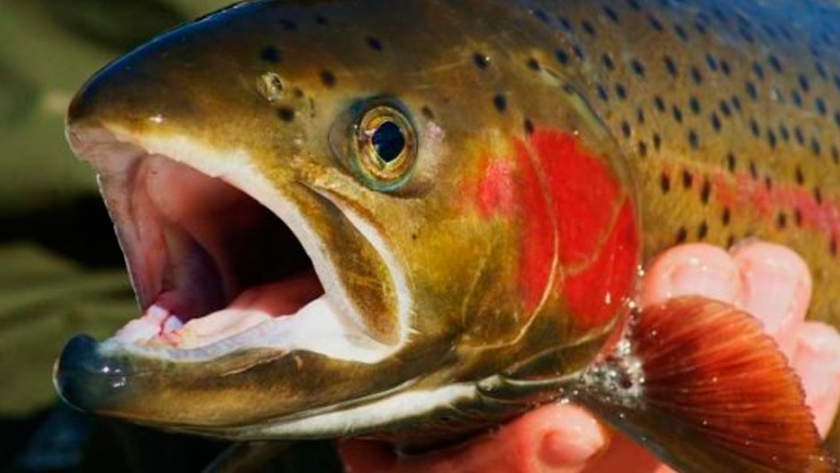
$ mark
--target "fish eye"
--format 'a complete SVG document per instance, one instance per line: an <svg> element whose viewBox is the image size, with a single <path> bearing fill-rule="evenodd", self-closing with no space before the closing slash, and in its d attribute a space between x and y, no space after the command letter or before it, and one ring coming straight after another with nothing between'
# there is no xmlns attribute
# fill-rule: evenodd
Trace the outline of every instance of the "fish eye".
<svg viewBox="0 0 840 473"><path fill-rule="evenodd" d="M362 112L355 127L355 146L353 167L365 183L376 190L385 191L395 190L408 180L416 162L417 148L416 134L410 120L404 112L394 106L378 104Z"/></svg>

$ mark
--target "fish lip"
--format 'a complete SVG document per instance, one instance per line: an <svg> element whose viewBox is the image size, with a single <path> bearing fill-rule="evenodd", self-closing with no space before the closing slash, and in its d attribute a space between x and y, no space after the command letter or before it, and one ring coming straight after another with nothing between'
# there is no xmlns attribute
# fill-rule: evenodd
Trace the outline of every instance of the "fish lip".
<svg viewBox="0 0 840 473"><path fill-rule="evenodd" d="M68 123L66 134L72 150L81 159L93 165L97 170L100 187L110 211L113 203L109 201L103 174L126 173L136 160L155 154L185 165L209 177L221 179L265 207L288 227L297 239L310 259L325 293L301 309L298 314L318 301L333 317L321 318L339 327L333 336L347 338L352 346L349 360L365 363L375 363L391 355L401 347L408 332L403 319L400 328L400 342L393 344L383 343L375 338L352 308L341 302L345 295L326 250L321 248L322 243L299 212L286 210L283 216L277 209L278 198L269 203L259 194L272 189L267 181L260 183L264 187L257 193L246 191L239 182L242 167L236 167L244 163L246 168L251 169L250 163L240 161L234 165L201 167L176 154L162 153L146 143L144 139L118 127L88 122L81 125ZM104 355L125 352L134 355L171 361L210 361L243 349L278 349L288 354L298 350L321 352L308 345L273 346L269 343L259 344L248 343L248 338L272 322L267 322L220 341L199 348L189 349L143 346L113 337L97 344L97 352ZM144 309L148 307L152 298L135 280L137 275L130 269L132 284L140 306ZM130 260L129 248L121 241L126 260ZM113 159L114 152L122 155L120 159ZM356 230L364 239L363 233ZM286 318L276 319L282 322Z"/></svg>

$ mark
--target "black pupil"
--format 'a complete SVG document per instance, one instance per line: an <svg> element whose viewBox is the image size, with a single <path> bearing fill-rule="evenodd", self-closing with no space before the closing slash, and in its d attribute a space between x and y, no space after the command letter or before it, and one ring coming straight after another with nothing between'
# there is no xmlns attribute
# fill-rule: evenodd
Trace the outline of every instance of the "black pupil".
<svg viewBox="0 0 840 473"><path fill-rule="evenodd" d="M371 140L372 144L380 159L386 163L391 163L399 157L405 146L405 138L399 126L392 122L388 121L380 125L374 132Z"/></svg>

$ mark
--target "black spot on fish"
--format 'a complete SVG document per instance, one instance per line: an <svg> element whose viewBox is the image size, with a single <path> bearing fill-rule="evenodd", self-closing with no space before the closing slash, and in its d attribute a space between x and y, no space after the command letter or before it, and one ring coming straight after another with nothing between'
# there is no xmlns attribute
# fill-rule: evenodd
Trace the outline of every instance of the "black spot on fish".
<svg viewBox="0 0 840 473"><path fill-rule="evenodd" d="M823 203L823 198L821 190L819 187L814 187L813 191L812 191L814 198L815 202L820 205Z"/></svg>
<svg viewBox="0 0 840 473"><path fill-rule="evenodd" d="M697 85L701 84L702 82L702 75L698 68L694 66L692 66L689 71L690 71L690 76L693 82Z"/></svg>
<svg viewBox="0 0 840 473"><path fill-rule="evenodd" d="M721 221L724 226L728 226L730 224L731 218L731 212L729 207L724 207L721 216Z"/></svg>
<svg viewBox="0 0 840 473"><path fill-rule="evenodd" d="M654 30L658 32L662 32L664 29L660 21L655 17L651 15L650 17L649 15L649 22L651 26Z"/></svg>
<svg viewBox="0 0 840 473"><path fill-rule="evenodd" d="M731 74L731 70L729 64L725 59L721 59L720 62L720 67L721 71L724 75L728 76Z"/></svg>
<svg viewBox="0 0 840 473"><path fill-rule="evenodd" d="M731 99L731 103L734 110L738 112L742 111L741 110L741 103L739 98L735 95L733 95Z"/></svg>
<svg viewBox="0 0 840 473"><path fill-rule="evenodd" d="M632 131L630 124L625 120L626 121L622 121L621 126L622 134L623 134L625 138L630 138Z"/></svg>
<svg viewBox="0 0 840 473"><path fill-rule="evenodd" d="M729 153L728 153L726 158L727 162L727 168L730 172L734 173L736 168L737 160L735 155L731 152Z"/></svg>
<svg viewBox="0 0 840 473"><path fill-rule="evenodd" d="M636 11L640 11L641 7L637 0L627 0L627 3L630 8Z"/></svg>
<svg viewBox="0 0 840 473"><path fill-rule="evenodd" d="M705 220L698 226L697 235L698 240L704 240L706 237L708 233L708 225L706 221Z"/></svg>
<svg viewBox="0 0 840 473"><path fill-rule="evenodd" d="M294 31L298 29L298 27L297 23L291 20L287 19L280 19L278 22L283 29L287 31Z"/></svg>
<svg viewBox="0 0 840 473"><path fill-rule="evenodd" d="M794 220L797 227L801 227L802 225L803 219L801 211L799 208L795 208L797 209L794 209Z"/></svg>
<svg viewBox="0 0 840 473"><path fill-rule="evenodd" d="M758 80L763 80L764 76L764 72L762 66L757 62L753 62L752 67L752 69L753 73Z"/></svg>
<svg viewBox="0 0 840 473"><path fill-rule="evenodd" d="M688 37L687 33L683 27L679 24L675 24L674 26L674 30L678 38L684 42L688 42Z"/></svg>
<svg viewBox="0 0 840 473"><path fill-rule="evenodd" d="M279 63L281 58L279 51L275 47L271 46L266 46L261 50L260 55L261 59L267 62L274 64Z"/></svg>
<svg viewBox="0 0 840 473"><path fill-rule="evenodd" d="M755 85L752 81L747 81L745 84L745 89L748 96L753 100L757 100L757 89Z"/></svg>
<svg viewBox="0 0 840 473"><path fill-rule="evenodd" d="M677 244L679 244L684 243L687 239L687 231L685 227L681 227L678 231L675 239Z"/></svg>
<svg viewBox="0 0 840 473"><path fill-rule="evenodd" d="M427 106L424 106L421 108L421 112L425 118L429 120L433 120L435 117L433 112L431 108Z"/></svg>
<svg viewBox="0 0 840 473"><path fill-rule="evenodd" d="M823 63L818 61L815 65L815 70L816 68L817 73L821 78L825 80L828 78L826 70L823 64Z"/></svg>
<svg viewBox="0 0 840 473"><path fill-rule="evenodd" d="M602 7L602 10L606 17L610 19L613 23L617 24L619 23L619 19L617 14L616 11L609 6L606 5Z"/></svg>
<svg viewBox="0 0 840 473"><path fill-rule="evenodd" d="M831 157L834 164L840 164L840 151L836 145L832 145L830 153L831 153Z"/></svg>
<svg viewBox="0 0 840 473"><path fill-rule="evenodd" d="M555 52L555 57L559 63L563 65L567 65L569 60L569 56L567 52L562 49L556 49Z"/></svg>
<svg viewBox="0 0 840 473"><path fill-rule="evenodd" d="M784 211L780 211L777 216L776 223L777 228L780 230L786 229L787 225L787 216Z"/></svg>
<svg viewBox="0 0 840 473"><path fill-rule="evenodd" d="M714 57L709 54L707 54L705 58L705 59L707 66L710 71L715 72L718 70L718 66L717 62L714 58Z"/></svg>
<svg viewBox="0 0 840 473"><path fill-rule="evenodd" d="M803 104L802 98L800 94L796 89L792 89L791 92L791 98L793 102L797 107L802 108Z"/></svg>
<svg viewBox="0 0 840 473"><path fill-rule="evenodd" d="M567 18L562 16L558 16L557 19L563 29L568 32L572 32L573 31L573 27L571 23Z"/></svg>
<svg viewBox="0 0 840 473"><path fill-rule="evenodd" d="M602 62L607 69L609 70L613 70L614 68L614 64L609 54L605 53L602 57Z"/></svg>
<svg viewBox="0 0 840 473"><path fill-rule="evenodd" d="M616 84L615 89L615 93L617 97L621 100L625 100L627 96L626 91L626 90L623 85L619 83L620 84Z"/></svg>
<svg viewBox="0 0 840 473"><path fill-rule="evenodd" d="M800 127L795 127L794 130L794 135L799 145L804 145L805 141L804 134Z"/></svg>
<svg viewBox="0 0 840 473"><path fill-rule="evenodd" d="M826 105L823 99L818 97L815 101L815 107L819 114L823 116L827 115L827 110Z"/></svg>
<svg viewBox="0 0 840 473"><path fill-rule="evenodd" d="M669 175L664 172L662 172L660 176L660 188L662 192L662 193L667 194L670 190L671 186L670 179Z"/></svg>
<svg viewBox="0 0 840 473"><path fill-rule="evenodd" d="M643 158L647 156L648 149L647 148L647 143L644 141L640 140L638 143L638 152L641 158L642 156Z"/></svg>
<svg viewBox="0 0 840 473"><path fill-rule="evenodd" d="M643 65L638 61L634 59L634 60L631 61L631 67L635 75L643 79L645 75L645 71Z"/></svg>
<svg viewBox="0 0 840 473"><path fill-rule="evenodd" d="M636 114L637 116L637 121L640 125L645 123L645 117L644 110L640 107L639 107Z"/></svg>
<svg viewBox="0 0 840 473"><path fill-rule="evenodd" d="M657 109L661 112L665 112L665 105L664 101L662 97L658 95L654 97L654 104Z"/></svg>
<svg viewBox="0 0 840 473"><path fill-rule="evenodd" d="M722 114L726 117L730 117L731 115L731 110L729 105L725 100L721 100L719 106L719 108Z"/></svg>
<svg viewBox="0 0 840 473"><path fill-rule="evenodd" d="M323 70L320 74L321 81L325 86L330 88L335 86L336 82L336 77L331 71L327 70Z"/></svg>
<svg viewBox="0 0 840 473"><path fill-rule="evenodd" d="M655 150L658 151L661 149L661 144L662 142L661 137L658 133L654 133L653 136L653 142Z"/></svg>
<svg viewBox="0 0 840 473"><path fill-rule="evenodd" d="M768 56L768 62L776 73L781 75L782 71L782 66L777 56L776 56L772 54Z"/></svg>
<svg viewBox="0 0 840 473"><path fill-rule="evenodd" d="M672 113L673 117L676 122L681 123L683 122L683 115L681 110L677 105L673 105L672 108Z"/></svg>
<svg viewBox="0 0 840 473"><path fill-rule="evenodd" d="M327 18L319 14L315 14L315 19L316 23L323 26L324 25L328 25L328 21Z"/></svg>
<svg viewBox="0 0 840 473"><path fill-rule="evenodd" d="M696 97L692 96L689 100L689 109L696 115L700 113L701 111L700 103Z"/></svg>
<svg viewBox="0 0 840 473"><path fill-rule="evenodd" d="M378 38L372 37L367 37L366 40L367 43L370 48L375 51L381 51L383 50L383 46L382 42Z"/></svg>
<svg viewBox="0 0 840 473"><path fill-rule="evenodd" d="M804 185L804 175L802 170L800 166L798 165L797 164L795 171L795 178L796 182L800 185Z"/></svg>
<svg viewBox="0 0 840 473"><path fill-rule="evenodd" d="M684 170L682 174L682 180L683 186L685 189L689 189L692 187L693 183L693 176L690 171L686 170Z"/></svg>
<svg viewBox="0 0 840 473"><path fill-rule="evenodd" d="M606 89L602 84L598 84L596 87L596 92L598 96L602 101L607 102L609 97L608 98L608 93Z"/></svg>
<svg viewBox="0 0 840 473"><path fill-rule="evenodd" d="M664 59L664 63L667 71L670 76L676 77L678 74L678 72L676 64L670 56L665 56Z"/></svg>
<svg viewBox="0 0 840 473"><path fill-rule="evenodd" d="M772 129L768 128L767 133L767 138L768 144L771 148L775 148L777 144L777 140L775 132Z"/></svg>
<svg viewBox="0 0 840 473"><path fill-rule="evenodd" d="M832 256L836 256L837 254L837 243L834 237L832 237L832 238L829 245L829 251Z"/></svg>
<svg viewBox="0 0 840 473"><path fill-rule="evenodd" d="M585 20L584 19L581 23L581 25L582 29L588 34L593 37L597 35L594 27L589 21Z"/></svg>
<svg viewBox="0 0 840 473"><path fill-rule="evenodd" d="M840 111L835 111L834 116L834 120L835 124L839 129L840 127Z"/></svg>
<svg viewBox="0 0 840 473"><path fill-rule="evenodd" d="M534 131L534 127L533 123L529 118L525 118L523 126L524 126L525 133L529 135L533 133Z"/></svg>
<svg viewBox="0 0 840 473"><path fill-rule="evenodd" d="M694 130L689 130L687 137L689 145L692 149L697 149L699 146L699 138L697 134Z"/></svg>
<svg viewBox="0 0 840 473"><path fill-rule="evenodd" d="M694 26L698 33L703 34L707 33L707 28L705 24L702 22L698 20L699 21L695 21Z"/></svg>
<svg viewBox="0 0 840 473"><path fill-rule="evenodd" d="M527 63L528 68L534 71L540 71L541 69L540 63L539 63L537 59L533 58L530 58Z"/></svg>
<svg viewBox="0 0 840 473"><path fill-rule="evenodd" d="M489 64L489 58L487 55L480 53L475 53L473 56L473 61L476 67L481 70L485 70Z"/></svg>
<svg viewBox="0 0 840 473"><path fill-rule="evenodd" d="M532 12L534 16L544 23L549 24L550 24L551 21L548 15L544 10L540 9L534 9Z"/></svg>
<svg viewBox="0 0 840 473"><path fill-rule="evenodd" d="M499 112L504 113L507 108L507 101L506 97L502 94L496 94L493 99L493 105Z"/></svg>
<svg viewBox="0 0 840 473"><path fill-rule="evenodd" d="M809 82L807 78L804 74L800 74L799 73L798 78L799 85L802 91L806 93L810 91L810 86Z"/></svg>
<svg viewBox="0 0 840 473"><path fill-rule="evenodd" d="M772 179L768 176L765 176L764 182L766 190L769 191L771 191L773 187L773 183Z"/></svg>
<svg viewBox="0 0 840 473"><path fill-rule="evenodd" d="M758 173L757 168L755 162L751 159L749 163L749 169L751 177L754 181L758 179Z"/></svg>
<svg viewBox="0 0 840 473"><path fill-rule="evenodd" d="M817 156L821 154L821 146L817 138L816 137L812 137L810 141L810 149L813 155Z"/></svg>
<svg viewBox="0 0 840 473"><path fill-rule="evenodd" d="M721 130L721 122L717 114L718 113L712 112L709 119L710 120L710 124L715 132L720 132Z"/></svg>
<svg viewBox="0 0 840 473"><path fill-rule="evenodd" d="M780 137L781 135L783 141L788 142L789 142L789 137L790 137L788 129L786 125L782 122L779 125L779 129Z"/></svg>
<svg viewBox="0 0 840 473"><path fill-rule="evenodd" d="M711 190L711 184L707 177L705 178L701 187L700 197L701 201L704 205L708 203L710 198Z"/></svg>
<svg viewBox="0 0 840 473"><path fill-rule="evenodd" d="M295 117L295 110L291 108L287 107L282 107L277 110L278 117L285 122L292 122Z"/></svg>
<svg viewBox="0 0 840 473"><path fill-rule="evenodd" d="M575 44L572 48L575 56L582 61L585 60L585 55L580 45Z"/></svg>
<svg viewBox="0 0 840 473"><path fill-rule="evenodd" d="M751 118L749 123L750 129L752 133L755 137L759 137L761 132L758 123L755 118Z"/></svg>

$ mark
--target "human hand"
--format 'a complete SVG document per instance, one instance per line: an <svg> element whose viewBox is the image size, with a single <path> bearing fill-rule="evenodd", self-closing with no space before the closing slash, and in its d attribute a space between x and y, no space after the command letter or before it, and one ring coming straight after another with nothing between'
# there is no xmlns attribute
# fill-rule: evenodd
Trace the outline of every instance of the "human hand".
<svg viewBox="0 0 840 473"><path fill-rule="evenodd" d="M643 307L682 295L699 295L733 304L757 317L764 323L765 331L776 340L801 378L820 433L826 435L840 404L840 334L824 323L804 321L811 295L811 281L807 266L796 254L784 247L760 242L751 242L735 247L730 254L717 247L703 244L686 244L666 251L649 266L641 285L638 302ZM419 457L397 458L385 444L350 439L339 444L339 451L348 472L395 473L509 473L602 473L620 471L631 473L664 473L673 471L623 435L611 433L581 407L565 404L552 404L531 411L494 432L460 447Z"/></svg>

